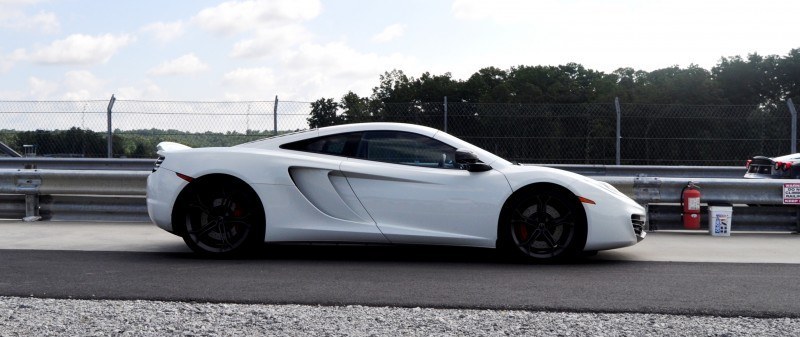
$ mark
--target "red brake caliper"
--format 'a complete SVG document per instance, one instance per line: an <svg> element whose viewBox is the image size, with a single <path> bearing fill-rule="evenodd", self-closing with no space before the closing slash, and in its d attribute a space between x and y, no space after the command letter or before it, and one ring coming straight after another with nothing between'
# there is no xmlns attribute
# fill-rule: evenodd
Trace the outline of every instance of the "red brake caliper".
<svg viewBox="0 0 800 337"><path fill-rule="evenodd" d="M519 227L519 229L520 237L521 241L526 241L528 235L527 230L525 225L523 225Z"/></svg>

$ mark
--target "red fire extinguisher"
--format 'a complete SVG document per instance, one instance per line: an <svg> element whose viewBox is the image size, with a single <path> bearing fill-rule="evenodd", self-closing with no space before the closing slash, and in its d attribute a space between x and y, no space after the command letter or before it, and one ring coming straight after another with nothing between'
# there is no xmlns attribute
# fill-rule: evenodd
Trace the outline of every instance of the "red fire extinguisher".
<svg viewBox="0 0 800 337"><path fill-rule="evenodd" d="M693 182L689 181L687 185L682 189L681 196L681 202L683 214L683 225L685 229L700 229L700 198L701 194L698 187Z"/></svg>

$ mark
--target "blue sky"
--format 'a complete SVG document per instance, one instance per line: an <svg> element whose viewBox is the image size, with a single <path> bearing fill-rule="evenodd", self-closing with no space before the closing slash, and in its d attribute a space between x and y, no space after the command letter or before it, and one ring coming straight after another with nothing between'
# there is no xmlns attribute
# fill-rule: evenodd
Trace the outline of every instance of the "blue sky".
<svg viewBox="0 0 800 337"><path fill-rule="evenodd" d="M322 97L338 98L350 90L367 97L383 72L398 68L415 77L426 71L436 74L449 72L462 80L483 67L496 66L504 69L519 65L556 65L575 61L589 68L609 72L624 65L648 71L673 65L686 66L693 63L709 69L722 57L752 53L785 55L791 48L799 48L798 30L800 2L783 0L746 1L688 0L660 1L632 0L374 0L370 1L270 0L213 1L201 0L137 1L55 0L0 0L0 100L64 100L107 99L112 94L127 100L197 100L201 101L270 100L312 101Z"/></svg>

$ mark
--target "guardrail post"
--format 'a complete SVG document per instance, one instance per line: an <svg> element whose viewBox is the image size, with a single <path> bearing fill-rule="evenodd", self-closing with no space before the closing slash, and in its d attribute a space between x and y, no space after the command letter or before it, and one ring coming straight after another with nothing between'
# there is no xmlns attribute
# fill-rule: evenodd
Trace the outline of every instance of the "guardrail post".
<svg viewBox="0 0 800 337"><path fill-rule="evenodd" d="M277 135L278 133L277 121L278 109L279 100L277 94L275 97L273 114L274 120L274 135Z"/></svg>
<svg viewBox="0 0 800 337"><path fill-rule="evenodd" d="M116 99L113 93L107 108L107 158L113 158L112 143L112 110Z"/></svg>
<svg viewBox="0 0 800 337"><path fill-rule="evenodd" d="M617 166L621 164L621 111L618 97L615 97L616 121L616 158L615 162Z"/></svg>
<svg viewBox="0 0 800 337"><path fill-rule="evenodd" d="M38 175L35 170L21 170L15 177L16 190L23 193L25 197L25 214L24 221L34 221L39 220L39 190L42 180Z"/></svg>
<svg viewBox="0 0 800 337"><path fill-rule="evenodd" d="M788 108L791 114L791 153L797 153L797 112L794 103L790 97L787 101Z"/></svg>
<svg viewBox="0 0 800 337"><path fill-rule="evenodd" d="M33 219L32 217L39 217L39 200L38 195L32 194L25 194L25 203L26 207L25 216L26 219Z"/></svg>

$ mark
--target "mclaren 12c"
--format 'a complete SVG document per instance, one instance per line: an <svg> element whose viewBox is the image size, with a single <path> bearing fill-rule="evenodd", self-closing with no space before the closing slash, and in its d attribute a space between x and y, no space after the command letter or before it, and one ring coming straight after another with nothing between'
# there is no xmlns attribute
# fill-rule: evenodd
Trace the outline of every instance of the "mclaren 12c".
<svg viewBox="0 0 800 337"><path fill-rule="evenodd" d="M393 123L364 123L327 127L278 136L230 147L192 148L177 143L163 142L158 145L159 157L147 183L147 206L151 221L165 230L181 237L194 252L211 256L240 255L269 243L362 243L463 246L498 248L512 256L533 261L563 259L590 252L634 245L644 238L645 209L609 184L576 174L551 168L513 164L491 153L439 130L416 125Z"/></svg>

